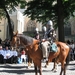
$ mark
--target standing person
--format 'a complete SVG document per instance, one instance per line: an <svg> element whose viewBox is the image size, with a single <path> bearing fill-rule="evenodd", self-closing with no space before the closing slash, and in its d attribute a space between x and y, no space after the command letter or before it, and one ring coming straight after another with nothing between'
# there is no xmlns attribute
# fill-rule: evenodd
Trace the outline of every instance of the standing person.
<svg viewBox="0 0 75 75"><path fill-rule="evenodd" d="M70 40L67 40L67 44L70 45L71 41L70 43Z"/></svg>
<svg viewBox="0 0 75 75"><path fill-rule="evenodd" d="M74 51L75 45L73 41L72 41L70 45L71 51L71 60L74 60Z"/></svg>

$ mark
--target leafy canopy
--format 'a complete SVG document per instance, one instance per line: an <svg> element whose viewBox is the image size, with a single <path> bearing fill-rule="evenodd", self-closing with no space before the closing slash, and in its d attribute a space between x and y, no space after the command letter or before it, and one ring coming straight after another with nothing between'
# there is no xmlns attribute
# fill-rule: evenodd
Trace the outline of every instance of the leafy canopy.
<svg viewBox="0 0 75 75"><path fill-rule="evenodd" d="M7 15L6 14L4 10L4 9L8 10L12 12L11 10L13 9L14 11L14 7L19 6L20 4L21 8L25 7L26 1L24 0L1 0L0 3L0 18L3 16Z"/></svg>
<svg viewBox="0 0 75 75"><path fill-rule="evenodd" d="M2 17L6 17L8 20L9 32L9 36L11 41L13 34L13 28L11 22L10 15L9 17L9 12L7 11L9 11L15 8L15 7L20 5L21 7L25 6L25 0L1 0L0 3L0 20Z"/></svg>
<svg viewBox="0 0 75 75"><path fill-rule="evenodd" d="M24 13L25 14L30 17L30 18L34 20L35 19L37 19L39 21L45 22L51 19L54 21L57 21L58 13L58 7L57 3L58 5L57 0L32 0L28 2L27 1L26 7L27 5L27 8ZM75 0L60 0L62 1L62 5L64 14L63 18L64 16L64 20L66 18L69 18L71 15L74 16L73 13L75 10ZM61 8L61 7L60 6L60 8Z"/></svg>

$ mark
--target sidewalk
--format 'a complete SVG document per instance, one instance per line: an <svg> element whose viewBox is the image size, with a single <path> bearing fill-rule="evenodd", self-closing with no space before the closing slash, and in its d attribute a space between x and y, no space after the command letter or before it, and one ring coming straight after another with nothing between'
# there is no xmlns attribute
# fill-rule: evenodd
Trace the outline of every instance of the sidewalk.
<svg viewBox="0 0 75 75"><path fill-rule="evenodd" d="M25 63L21 64L0 64L0 75L35 75L34 71L34 67L32 63L32 65L28 70L27 68L27 64L23 64ZM53 67L53 63L50 63L48 67L49 68L46 68L44 67L45 63L42 63L42 75L59 75L61 67L61 65L59 65L58 70L58 71L54 73L54 72L51 71L52 67ZM67 73L66 75L75 75L75 61L71 61L69 65L68 64Z"/></svg>

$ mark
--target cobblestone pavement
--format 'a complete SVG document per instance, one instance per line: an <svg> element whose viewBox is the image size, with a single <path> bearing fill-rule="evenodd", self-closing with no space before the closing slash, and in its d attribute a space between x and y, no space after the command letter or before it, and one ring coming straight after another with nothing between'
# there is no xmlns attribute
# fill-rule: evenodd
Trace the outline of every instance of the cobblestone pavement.
<svg viewBox="0 0 75 75"><path fill-rule="evenodd" d="M27 69L27 64L22 63L24 64L0 64L0 75L31 75L29 74L34 75L35 75L34 70L34 68L33 63L31 67L32 68ZM60 69L61 65L59 63L58 70L57 72L52 72L51 70L53 66L53 63L50 63L48 67L49 68L44 68L45 63L42 63L42 75L59 75L60 71L61 67ZM74 61L70 62L70 63L67 68L67 74L65 75L75 75L75 61Z"/></svg>

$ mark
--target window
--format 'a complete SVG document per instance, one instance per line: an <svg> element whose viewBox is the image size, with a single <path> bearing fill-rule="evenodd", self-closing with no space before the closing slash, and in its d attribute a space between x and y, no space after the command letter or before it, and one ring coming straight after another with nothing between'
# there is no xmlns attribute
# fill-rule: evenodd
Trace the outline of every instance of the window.
<svg viewBox="0 0 75 75"><path fill-rule="evenodd" d="M34 31L34 30L36 27L36 25L35 21L29 20L27 24L27 31Z"/></svg>

